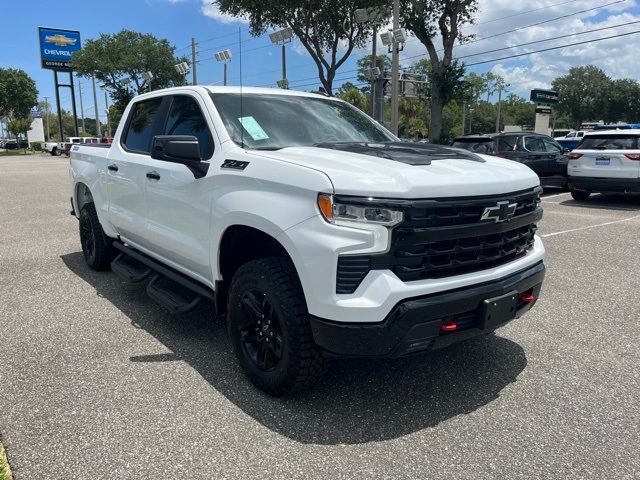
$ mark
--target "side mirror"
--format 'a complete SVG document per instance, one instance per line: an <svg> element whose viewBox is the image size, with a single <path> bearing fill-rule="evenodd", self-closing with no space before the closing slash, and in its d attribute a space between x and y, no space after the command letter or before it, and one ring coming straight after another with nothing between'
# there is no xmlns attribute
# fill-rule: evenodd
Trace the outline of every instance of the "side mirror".
<svg viewBox="0 0 640 480"><path fill-rule="evenodd" d="M166 135L159 135L152 138L151 158L153 159L182 164L186 166L193 173L195 178L201 178L205 176L209 168L209 164L201 161L200 150L198 139L194 136Z"/></svg>

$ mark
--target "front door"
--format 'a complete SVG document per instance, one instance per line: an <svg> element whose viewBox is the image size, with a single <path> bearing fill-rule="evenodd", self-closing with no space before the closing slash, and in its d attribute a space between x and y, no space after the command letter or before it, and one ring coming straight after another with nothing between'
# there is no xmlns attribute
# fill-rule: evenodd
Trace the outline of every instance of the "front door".
<svg viewBox="0 0 640 480"><path fill-rule="evenodd" d="M197 179L185 165L152 159L145 174L147 235L152 250L162 256L169 264L196 274L202 278L211 281L210 254L211 182L209 176ZM199 141L202 160L210 160L214 151L214 143L211 128L203 115L204 105L197 96L185 94L172 96L164 129L162 135L186 135L195 136Z"/></svg>

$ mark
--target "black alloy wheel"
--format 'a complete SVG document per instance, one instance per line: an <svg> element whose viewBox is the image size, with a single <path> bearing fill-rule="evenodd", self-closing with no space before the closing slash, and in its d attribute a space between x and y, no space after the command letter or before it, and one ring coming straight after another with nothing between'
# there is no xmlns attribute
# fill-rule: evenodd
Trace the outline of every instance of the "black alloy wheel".
<svg viewBox="0 0 640 480"><path fill-rule="evenodd" d="M282 358L284 341L279 319L266 294L258 289L246 291L241 300L241 305L243 317L239 327L243 351L253 364L261 370L266 372L274 370Z"/></svg>

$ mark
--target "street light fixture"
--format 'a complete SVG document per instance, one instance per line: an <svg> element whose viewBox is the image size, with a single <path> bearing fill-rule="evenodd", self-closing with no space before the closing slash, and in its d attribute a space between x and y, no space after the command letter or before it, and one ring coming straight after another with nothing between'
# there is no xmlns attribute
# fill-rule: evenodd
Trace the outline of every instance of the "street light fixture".
<svg viewBox="0 0 640 480"><path fill-rule="evenodd" d="M224 79L223 83L226 87L227 83L227 67L231 60L232 56L231 50L227 49L222 51L216 52L214 56L217 62L223 63L224 69Z"/></svg>
<svg viewBox="0 0 640 480"><path fill-rule="evenodd" d="M183 77L183 82L182 80L183 85L186 84L186 75L189 73L190 69L189 64L186 62L182 62L180 63L175 65L174 68L176 69L177 73Z"/></svg>
<svg viewBox="0 0 640 480"><path fill-rule="evenodd" d="M269 38L273 44L281 46L282 58L282 79L277 82L279 88L285 89L289 89L289 84L286 77L286 51L285 47L286 43L291 42L294 36L293 30L290 28L286 28L269 34Z"/></svg>
<svg viewBox="0 0 640 480"><path fill-rule="evenodd" d="M107 86L104 84L100 84L98 87L104 91L105 101L106 111L105 109L106 114L107 124L107 133L108 137L111 137L111 127L109 119L109 107L107 91Z"/></svg>
<svg viewBox="0 0 640 480"><path fill-rule="evenodd" d="M149 71L142 73L142 77L145 82L147 85L150 92L152 90L151 85L152 79L153 81L154 75Z"/></svg>

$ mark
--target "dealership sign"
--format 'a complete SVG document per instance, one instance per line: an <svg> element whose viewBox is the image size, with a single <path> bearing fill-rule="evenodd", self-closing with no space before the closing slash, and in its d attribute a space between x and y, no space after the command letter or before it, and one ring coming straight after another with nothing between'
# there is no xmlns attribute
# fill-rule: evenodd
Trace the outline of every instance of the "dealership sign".
<svg viewBox="0 0 640 480"><path fill-rule="evenodd" d="M65 30L43 27L39 27L39 38L41 61L42 68L66 71L71 71L71 58L73 53L81 49L80 31Z"/></svg>
<svg viewBox="0 0 640 480"><path fill-rule="evenodd" d="M558 94L556 91L539 89L531 89L530 100L540 104L548 104L546 105L554 104L558 102Z"/></svg>

